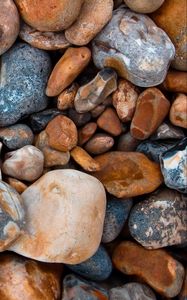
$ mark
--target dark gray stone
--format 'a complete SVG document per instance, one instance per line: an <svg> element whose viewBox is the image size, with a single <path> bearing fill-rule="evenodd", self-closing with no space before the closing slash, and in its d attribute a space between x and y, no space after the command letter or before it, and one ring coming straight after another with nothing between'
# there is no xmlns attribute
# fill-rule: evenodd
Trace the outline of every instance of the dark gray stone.
<svg viewBox="0 0 187 300"><path fill-rule="evenodd" d="M158 140L175 139L181 139L185 137L185 135L182 129L178 127L172 125L168 123L162 123L157 129L155 133L150 137L150 140Z"/></svg>
<svg viewBox="0 0 187 300"><path fill-rule="evenodd" d="M117 148L118 151L123 151L128 152L135 151L137 147L141 142L141 141L136 139L133 137L132 137L130 132L126 132L128 133L122 134L119 138Z"/></svg>
<svg viewBox="0 0 187 300"><path fill-rule="evenodd" d="M79 127L83 126L88 123L91 119L91 114L90 112L84 113L78 113L75 109L71 108L72 109L69 109L68 113L68 117L74 122L77 127Z"/></svg>
<svg viewBox="0 0 187 300"><path fill-rule="evenodd" d="M132 283L128 283L120 287L118 287L114 288L109 291L109 299L112 300L156 300L156 297L152 290L146 285L134 282Z"/></svg>

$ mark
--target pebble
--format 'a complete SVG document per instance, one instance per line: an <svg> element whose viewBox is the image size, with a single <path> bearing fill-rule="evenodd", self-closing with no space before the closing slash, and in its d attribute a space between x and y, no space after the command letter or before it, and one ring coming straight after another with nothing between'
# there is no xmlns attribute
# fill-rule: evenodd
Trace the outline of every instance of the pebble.
<svg viewBox="0 0 187 300"><path fill-rule="evenodd" d="M114 139L110 135L103 133L97 133L88 141L84 147L85 147L86 151L87 151L91 154L98 155L102 154L110 150L114 145Z"/></svg>
<svg viewBox="0 0 187 300"><path fill-rule="evenodd" d="M136 139L132 136L130 132L127 132L127 133L120 135L117 146L117 149L118 151L131 152L135 151L137 147L140 143L141 141Z"/></svg>
<svg viewBox="0 0 187 300"><path fill-rule="evenodd" d="M84 173L74 170L67 170L57 170L48 172L37 181L25 190L22 196L26 213L26 231L16 243L10 247L10 250L39 261L73 264L78 264L90 258L98 250L102 235L106 203L106 197L104 189L101 183L93 177Z"/></svg>
<svg viewBox="0 0 187 300"><path fill-rule="evenodd" d="M170 105L170 103L161 92L159 89L155 88L150 88L148 89L147 89L139 95L134 116L132 120L130 129L131 133L131 134L134 138L142 140L146 139L151 136L150 135L154 133L161 123L162 123L169 111Z"/></svg>
<svg viewBox="0 0 187 300"><path fill-rule="evenodd" d="M163 83L163 87L168 91L170 92L187 93L187 83L186 76L187 76L186 72L170 70L167 74L167 75Z"/></svg>
<svg viewBox="0 0 187 300"><path fill-rule="evenodd" d="M74 148L77 144L78 140L78 134L77 129L73 121L69 118L65 116L59 115L49 122L46 128L46 132L48 136L49 146L54 149L57 150L65 152L70 150Z"/></svg>
<svg viewBox="0 0 187 300"><path fill-rule="evenodd" d="M90 258L87 260L79 264L75 265L66 265L70 270L86 278L87 279L98 281L102 281L107 279L111 274L112 270L112 264L111 260L104 247L100 246L96 253Z"/></svg>
<svg viewBox="0 0 187 300"><path fill-rule="evenodd" d="M178 95L172 104L169 115L171 123L177 126L187 129L187 95L183 94L178 94Z"/></svg>
<svg viewBox="0 0 187 300"><path fill-rule="evenodd" d="M90 172L94 171L98 171L100 170L100 166L99 163L94 160L83 148L77 146L71 150L71 156L76 162L77 163L86 171L90 171Z"/></svg>
<svg viewBox="0 0 187 300"><path fill-rule="evenodd" d="M79 87L80 86L76 83L73 83L73 84L62 92L58 97L57 104L57 108L60 110L65 110L74 107L74 100Z"/></svg>
<svg viewBox="0 0 187 300"><path fill-rule="evenodd" d="M186 300L187 298L187 268L186 271L185 277L181 291L179 296L179 300Z"/></svg>
<svg viewBox="0 0 187 300"><path fill-rule="evenodd" d="M187 174L186 170L187 154L187 138L185 138L179 142L173 147L163 153L160 157L161 170L163 175L165 184L166 184L169 188L178 190L178 191L183 193L187 193Z"/></svg>
<svg viewBox="0 0 187 300"><path fill-rule="evenodd" d="M154 134L150 137L150 140L158 141L162 140L181 139L185 137L183 130L169 123L163 122L157 129Z"/></svg>
<svg viewBox="0 0 187 300"><path fill-rule="evenodd" d="M88 123L83 127L78 130L78 143L81 147L84 144L93 136L97 129L97 124L95 122L91 122L89 123Z"/></svg>
<svg viewBox="0 0 187 300"><path fill-rule="evenodd" d="M150 249L156 249L169 246L183 244L186 242L187 232L187 198L178 192L177 191L165 188L152 194L146 199L137 204L132 208L129 219L129 226L130 232L132 237L137 241L144 247Z"/></svg>
<svg viewBox="0 0 187 300"><path fill-rule="evenodd" d="M91 114L93 118L97 118L98 117L103 113L106 108L107 107L103 104L101 104L97 106L92 110L91 109Z"/></svg>
<svg viewBox="0 0 187 300"><path fill-rule="evenodd" d="M22 300L20 299L29 300L58 300L60 296L61 289L60 284L60 278L62 271L62 267L57 267L53 265L45 265L41 263L21 257L17 255L9 253L3 253L0 257L0 292L1 300Z"/></svg>
<svg viewBox="0 0 187 300"><path fill-rule="evenodd" d="M151 13L157 10L164 2L164 0L156 0L158 1L150 0L124 0L125 4L132 10L138 13L144 13L142 14Z"/></svg>
<svg viewBox="0 0 187 300"><path fill-rule="evenodd" d="M118 287L114 288L109 291L109 296L110 300L156 300L156 297L152 290L147 286L147 285L134 282L130 283L128 283L120 287Z"/></svg>
<svg viewBox="0 0 187 300"><path fill-rule="evenodd" d="M172 298L178 295L181 289L184 277L184 269L181 263L174 259L165 251L160 249L158 250L148 250L137 244L129 241L125 241L120 243L115 249L113 255L113 262L116 268L122 272L127 275L135 275L146 283L156 291L160 294L166 297Z"/></svg>
<svg viewBox="0 0 187 300"><path fill-rule="evenodd" d="M44 163L44 157L42 152L37 148L31 145L27 145L17 150L10 152L7 153L5 157L5 161L3 163L2 168L2 172L7 175L15 178L21 180L31 181L31 182L39 178L41 175L43 171Z"/></svg>
<svg viewBox="0 0 187 300"><path fill-rule="evenodd" d="M17 124L8 127L2 128L0 128L0 139L6 147L7 147L11 150L15 150L16 149L21 148L27 145L31 145L33 143L34 137L32 130L26 125L24 124Z"/></svg>
<svg viewBox="0 0 187 300"><path fill-rule="evenodd" d="M16 190L6 183L1 180L0 181L0 252L5 250L14 242L20 237L24 228L25 220L25 215L21 197L17 192Z"/></svg>
<svg viewBox="0 0 187 300"><path fill-rule="evenodd" d="M95 160L100 163L101 171L91 173L102 182L108 192L118 198L126 198L133 197L144 194L149 193L155 190L159 187L163 180L160 170L159 165L149 160L144 154L133 152L120 152L117 151L113 152L109 152L102 155L96 157Z"/></svg>
<svg viewBox="0 0 187 300"><path fill-rule="evenodd" d="M15 178L10 177L9 176L6 180L9 185L13 188L20 194L25 191L28 186L26 184L19 180Z"/></svg>
<svg viewBox="0 0 187 300"><path fill-rule="evenodd" d="M113 0L84 0L84 4L83 5L80 13L77 19L74 24L67 29L66 28L65 35L66 37L69 42L76 45L80 46L88 44L102 29L108 22L112 17L113 4Z"/></svg>
<svg viewBox="0 0 187 300"><path fill-rule="evenodd" d="M122 127L119 119L117 114L115 110L109 107L101 114L97 120L97 124L99 128L105 131L113 136L119 136L122 132Z"/></svg>
<svg viewBox="0 0 187 300"><path fill-rule="evenodd" d="M19 33L19 28L20 24L19 15L16 7L13 0L3 0L2 2L1 0L0 20L0 55L1 55L7 51L14 43Z"/></svg>
<svg viewBox="0 0 187 300"><path fill-rule="evenodd" d="M47 97L45 96L44 89L50 72L51 66L49 55L42 50L36 49L27 44L19 43L14 45L11 49L1 56L0 85L0 127L11 125L17 122L21 118L35 112L45 109L47 106Z"/></svg>
<svg viewBox="0 0 187 300"><path fill-rule="evenodd" d="M175 48L164 31L157 27L153 21L148 16L136 13L122 6L114 11L112 19L96 37L92 43L92 54L95 65L100 69L104 67L111 67L118 71L119 76L130 81L137 86L148 87L160 84L164 79L166 75L170 61L174 58Z"/></svg>
<svg viewBox="0 0 187 300"><path fill-rule="evenodd" d="M69 86L83 70L88 64L91 58L91 53L89 49L90 48L85 47L75 48L69 47L55 66L49 78L46 89L46 95L50 97L58 96L61 92Z"/></svg>
<svg viewBox="0 0 187 300"><path fill-rule="evenodd" d="M120 200L114 197L111 197L107 202L106 212L104 224L102 240L103 243L108 243L112 241L117 238L117 237L120 233L129 215L130 210L133 204L132 199L120 199Z"/></svg>
<svg viewBox="0 0 187 300"><path fill-rule="evenodd" d="M110 68L104 68L99 72L93 80L79 88L79 89L76 95L74 103L76 111L80 113L82 113L90 111L103 102L111 93L117 89L117 75L115 71Z"/></svg>
<svg viewBox="0 0 187 300"><path fill-rule="evenodd" d="M78 128L79 127L84 126L86 124L91 120L91 114L90 112L82 113L78 113L75 109L71 108L70 108L68 112L68 115L71 120L72 118L72 120Z"/></svg>

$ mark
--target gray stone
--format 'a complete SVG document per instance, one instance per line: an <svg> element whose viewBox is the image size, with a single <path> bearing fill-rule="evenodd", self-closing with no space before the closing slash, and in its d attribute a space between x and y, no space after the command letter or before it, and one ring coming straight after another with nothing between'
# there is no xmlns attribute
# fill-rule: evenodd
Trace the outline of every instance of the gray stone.
<svg viewBox="0 0 187 300"><path fill-rule="evenodd" d="M168 123L162 123L157 129L155 133L150 137L150 140L158 140L175 139L181 139L185 137L185 135L182 129L176 126L174 126Z"/></svg>
<svg viewBox="0 0 187 300"><path fill-rule="evenodd" d="M130 152L135 151L137 147L141 142L141 141L136 139L131 135L130 131L126 133L121 135L119 138L117 146L117 150L120 151Z"/></svg>
<svg viewBox="0 0 187 300"><path fill-rule="evenodd" d="M138 283L132 282L134 283L128 283L120 287L118 287L114 288L109 291L109 300L156 300L156 297L152 290L146 285Z"/></svg>

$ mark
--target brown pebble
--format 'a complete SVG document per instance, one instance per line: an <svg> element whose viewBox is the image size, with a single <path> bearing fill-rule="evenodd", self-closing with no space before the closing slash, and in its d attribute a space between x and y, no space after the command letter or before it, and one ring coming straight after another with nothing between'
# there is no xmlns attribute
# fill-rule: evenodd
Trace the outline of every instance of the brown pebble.
<svg viewBox="0 0 187 300"><path fill-rule="evenodd" d="M114 136L116 136L120 135L122 131L122 127L119 119L115 110L111 108L107 108L100 116L97 120L97 123L98 127L109 133Z"/></svg>
<svg viewBox="0 0 187 300"><path fill-rule="evenodd" d="M107 107L103 104L101 104L99 105L91 111L91 114L93 118L97 118L98 117L103 113L106 108Z"/></svg>
<svg viewBox="0 0 187 300"><path fill-rule="evenodd" d="M7 183L11 186L20 194L25 191L28 186L24 183L17 179L10 177L8 177L6 181L7 181Z"/></svg>
<svg viewBox="0 0 187 300"><path fill-rule="evenodd" d="M122 134L119 138L117 148L118 151L132 152L136 150L137 146L140 144L140 140L135 139L131 134L132 133L128 132L124 134Z"/></svg>
<svg viewBox="0 0 187 300"><path fill-rule="evenodd" d="M171 92L186 93L187 93L187 72L177 71L169 71L166 77L164 82L163 83L164 88L169 91Z"/></svg>
<svg viewBox="0 0 187 300"><path fill-rule="evenodd" d="M77 83L73 83L73 84L62 92L58 97L57 104L57 108L60 110L65 110L73 107L74 105L74 101L77 91L79 87L79 85Z"/></svg>
<svg viewBox="0 0 187 300"><path fill-rule="evenodd" d="M152 0L124 0L125 4L132 10L136 12L144 14L151 13L157 10L164 2L164 0L156 0L158 1Z"/></svg>
<svg viewBox="0 0 187 300"><path fill-rule="evenodd" d="M89 122L91 123L88 123L83 127L79 129L78 134L78 143L81 147L84 144L93 136L97 129L97 124L93 122Z"/></svg>
<svg viewBox="0 0 187 300"><path fill-rule="evenodd" d="M179 94L175 100L174 101L171 107L170 111L170 115L169 115L171 123L177 126L182 127L187 129L187 95L183 94Z"/></svg>
<svg viewBox="0 0 187 300"><path fill-rule="evenodd" d="M103 133L99 133L97 134L96 134L86 143L85 148L89 153L96 155L102 154L108 151L113 147L114 143L114 139L110 135Z"/></svg>
<svg viewBox="0 0 187 300"><path fill-rule="evenodd" d="M71 155L76 162L86 171L98 171L100 170L100 166L98 162L97 162L82 148L77 146L71 151Z"/></svg>

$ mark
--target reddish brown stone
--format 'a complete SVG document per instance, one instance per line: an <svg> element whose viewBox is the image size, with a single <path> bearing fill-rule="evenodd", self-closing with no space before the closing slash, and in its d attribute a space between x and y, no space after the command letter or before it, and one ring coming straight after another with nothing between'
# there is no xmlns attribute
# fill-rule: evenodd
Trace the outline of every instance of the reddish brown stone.
<svg viewBox="0 0 187 300"><path fill-rule="evenodd" d="M125 274L130 275L135 275L144 281L159 293L167 297L171 298L177 296L180 292L183 281L184 275L184 269L181 263L174 259L167 252L163 250L149 250L145 249L141 246L135 243L126 241L119 244L114 251L113 256L113 262L116 268Z"/></svg>
<svg viewBox="0 0 187 300"><path fill-rule="evenodd" d="M97 124L100 128L114 136L116 136L120 135L122 131L122 127L119 119L114 109L110 108L107 108L101 115L97 120Z"/></svg>
<svg viewBox="0 0 187 300"><path fill-rule="evenodd" d="M170 119L171 123L177 126L179 126L187 129L187 95L183 94L179 94L175 100L174 101L171 107L170 112Z"/></svg>
<svg viewBox="0 0 187 300"><path fill-rule="evenodd" d="M134 138L142 140L147 139L159 126L162 122L166 116L169 110L170 104L169 102L161 92L161 91L156 88L149 88L140 94L138 99L135 113L131 123L131 134Z"/></svg>
<svg viewBox="0 0 187 300"><path fill-rule="evenodd" d="M110 135L102 133L97 133L99 134L96 134L89 140L85 146L85 149L90 153L96 155L102 154L108 151L113 147L114 143L114 139Z"/></svg>
<svg viewBox="0 0 187 300"><path fill-rule="evenodd" d="M20 194L25 191L28 186L24 183L14 178L8 177L6 181L7 181L7 183L11 186Z"/></svg>
<svg viewBox="0 0 187 300"><path fill-rule="evenodd" d="M97 129L97 124L93 122L89 122L91 123L88 123L83 127L80 129L79 129L78 133L79 139L78 137L79 142L78 143L81 147L84 144L93 136Z"/></svg>
<svg viewBox="0 0 187 300"><path fill-rule="evenodd" d="M186 93L187 93L187 73L185 72L173 71L169 71L166 77L164 82L163 83L164 88L169 91L171 92Z"/></svg>
<svg viewBox="0 0 187 300"><path fill-rule="evenodd" d="M79 85L75 83L73 83L73 84L62 92L59 96L57 102L57 108L60 110L65 110L73 107L74 105L74 101L77 91L79 87Z"/></svg>
<svg viewBox="0 0 187 300"><path fill-rule="evenodd" d="M71 151L71 155L76 162L86 171L98 171L100 170L100 166L98 162L97 162L82 148L77 146Z"/></svg>
<svg viewBox="0 0 187 300"><path fill-rule="evenodd" d="M121 135L118 141L117 150L119 151L123 151L128 152L135 151L137 147L140 143L140 140L135 139L130 133L131 132L127 132L127 133Z"/></svg>

